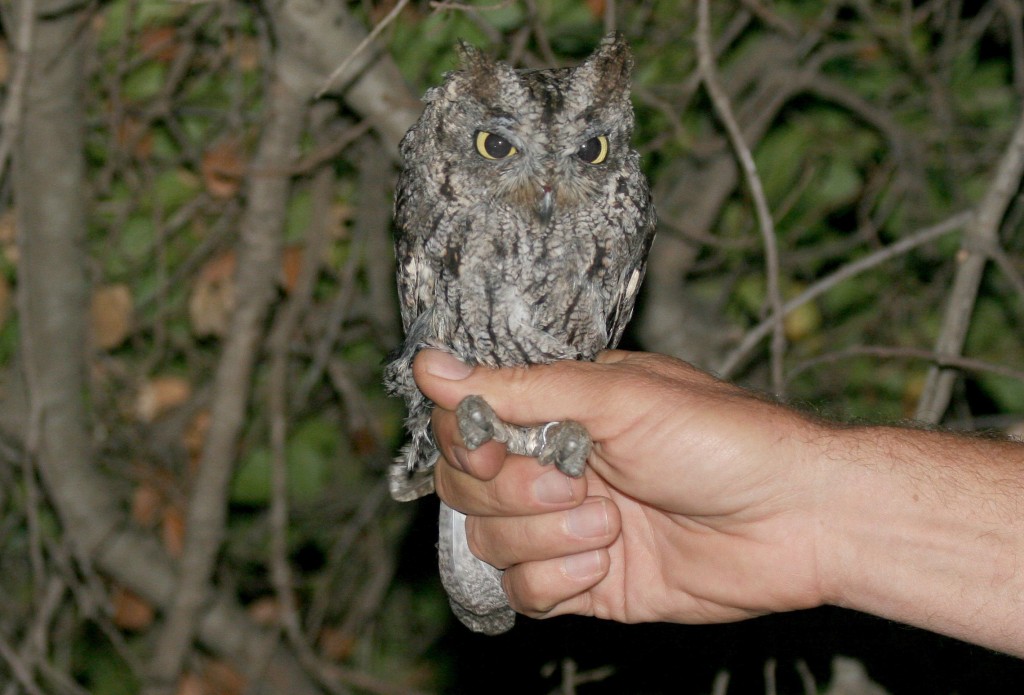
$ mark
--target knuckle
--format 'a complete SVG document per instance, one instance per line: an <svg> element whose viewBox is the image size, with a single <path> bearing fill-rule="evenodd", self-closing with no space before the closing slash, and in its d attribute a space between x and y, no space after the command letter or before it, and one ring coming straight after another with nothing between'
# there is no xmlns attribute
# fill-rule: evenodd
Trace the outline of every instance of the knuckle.
<svg viewBox="0 0 1024 695"><path fill-rule="evenodd" d="M502 579L503 587L513 610L533 618L544 618L558 603L544 596L544 592L538 591L535 572L530 571L536 569L536 562L517 566L505 572Z"/></svg>
<svg viewBox="0 0 1024 695"><path fill-rule="evenodd" d="M439 460L434 469L434 483L435 491L440 499L453 508L463 511L460 501L458 491L454 485L451 466L444 460Z"/></svg>
<svg viewBox="0 0 1024 695"><path fill-rule="evenodd" d="M501 563L497 562L497 558L491 557L486 529L486 524L482 523L483 520L477 517L469 516L466 522L466 531L467 543L472 554L478 558L500 569L502 568Z"/></svg>

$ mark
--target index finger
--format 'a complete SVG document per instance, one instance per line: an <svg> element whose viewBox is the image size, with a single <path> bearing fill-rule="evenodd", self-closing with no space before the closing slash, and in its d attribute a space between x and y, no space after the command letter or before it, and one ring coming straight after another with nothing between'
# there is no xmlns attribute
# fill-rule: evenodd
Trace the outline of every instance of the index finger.
<svg viewBox="0 0 1024 695"><path fill-rule="evenodd" d="M439 459L434 471L435 490L440 498L451 507L468 515L481 516L526 516L573 508L581 503L587 496L587 478L570 478L552 466L540 466L536 459L517 455L507 455L496 475L491 480L480 480L455 468L443 457Z"/></svg>
<svg viewBox="0 0 1024 695"><path fill-rule="evenodd" d="M565 360L543 365L497 369L480 366L474 368L461 362L452 355L438 350L424 349L419 352L413 364L413 373L420 390L442 409L454 410L462 399L469 395L481 395L505 422L528 425L572 419L583 422L594 436L601 436L604 421L609 415L603 406L628 383L629 375L614 365L630 357L632 353L613 351L600 354L597 362Z"/></svg>

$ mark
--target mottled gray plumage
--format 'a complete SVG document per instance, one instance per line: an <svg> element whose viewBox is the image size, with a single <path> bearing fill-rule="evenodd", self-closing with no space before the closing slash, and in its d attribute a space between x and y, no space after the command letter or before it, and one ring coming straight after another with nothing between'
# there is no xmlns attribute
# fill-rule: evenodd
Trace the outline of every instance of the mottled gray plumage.
<svg viewBox="0 0 1024 695"><path fill-rule="evenodd" d="M465 45L460 46L461 67L425 95L426 108L400 144L404 167L398 183L395 211L399 293L406 340L385 372L388 390L407 399L409 441L390 473L391 494L398 500L413 499L433 491L431 470L439 455L430 430L431 403L416 389L410 365L416 352L425 345L447 350L466 362L496 367L594 358L597 352L618 342L632 313L656 223L648 186L630 141L634 120L628 91L632 60L628 46L619 34L610 34L578 68L517 71ZM440 553L441 573L458 617L475 630L496 634L511 627L513 615L500 588L500 573L472 557L465 546L464 519L442 504ZM572 475L581 475L590 444L584 428L570 422L523 429L501 423L482 399L468 400L458 409L460 429L471 448L493 438L507 442L509 450L536 456Z"/></svg>

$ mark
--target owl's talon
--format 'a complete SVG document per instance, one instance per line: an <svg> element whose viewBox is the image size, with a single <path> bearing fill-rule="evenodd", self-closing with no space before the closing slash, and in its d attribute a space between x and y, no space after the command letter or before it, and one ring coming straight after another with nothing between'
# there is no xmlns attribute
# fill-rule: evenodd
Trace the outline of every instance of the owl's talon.
<svg viewBox="0 0 1024 695"><path fill-rule="evenodd" d="M579 422L568 420L563 422L551 423L544 428L545 440L539 459L541 463L546 465L552 463L562 472L572 477L579 477L583 474L592 445L589 433Z"/></svg>
<svg viewBox="0 0 1024 695"><path fill-rule="evenodd" d="M466 397L457 405L456 412L458 427L466 446L470 450L474 450L492 439L495 433L495 424L497 417L492 409L481 396L471 395Z"/></svg>

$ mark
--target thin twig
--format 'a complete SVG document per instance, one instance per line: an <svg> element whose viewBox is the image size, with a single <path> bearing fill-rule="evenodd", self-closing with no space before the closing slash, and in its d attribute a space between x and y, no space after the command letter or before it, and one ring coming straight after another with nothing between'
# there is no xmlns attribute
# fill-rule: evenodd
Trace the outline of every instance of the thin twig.
<svg viewBox="0 0 1024 695"><path fill-rule="evenodd" d="M603 19L603 30L606 35L616 30L617 19L616 4L615 0L605 0L604 4Z"/></svg>
<svg viewBox="0 0 1024 695"><path fill-rule="evenodd" d="M26 493L25 517L28 530L30 566L33 578L33 586L38 589L42 586L44 571L39 517L40 493L36 478L35 465L40 448L42 408L37 394L38 388L33 379L33 370L26 369L25 374L29 395L28 431L26 437L26 446L20 458L22 475ZM0 175L4 171L19 133L24 112L24 106L34 45L35 27L35 0L26 0L23 4L16 4L14 13L18 18L18 23L15 48L17 59L9 93L3 112L3 136L0 142ZM24 321L29 311L28 292L19 289L17 296L19 311ZM33 351L33 336L30 330L20 331L23 350Z"/></svg>
<svg viewBox="0 0 1024 695"><path fill-rule="evenodd" d="M1024 28L1024 11L1019 0L997 0L999 7L1005 16L1011 47L1011 63L1013 67L1013 81L1018 98L1024 98Z"/></svg>
<svg viewBox="0 0 1024 695"><path fill-rule="evenodd" d="M341 334L344 322L353 304L357 279L357 271L364 255L368 240L357 238L350 241L349 254L345 264L339 274L338 289L327 313L327 322L322 336L314 347L312 360L299 384L297 399L303 402L322 376Z"/></svg>
<svg viewBox="0 0 1024 695"><path fill-rule="evenodd" d="M29 72L29 63L34 36L36 5L36 0L24 0L15 4L15 15L18 19L18 26L15 35L14 45L16 60L14 70L11 76L2 115L3 132L0 141L0 179L4 173L12 151L13 145L20 131L20 124L23 116L26 88Z"/></svg>
<svg viewBox="0 0 1024 695"><path fill-rule="evenodd" d="M818 691L816 680L813 674L807 664L802 658L796 661L796 669L800 677L804 691L804 695L817 695Z"/></svg>
<svg viewBox="0 0 1024 695"><path fill-rule="evenodd" d="M1011 367L977 359L954 355L942 355L932 351L918 348L886 346L856 346L847 349L831 352L808 359L793 367L787 377L791 381L803 372L818 366L856 357L867 356L886 358L923 360L942 367L975 372L985 372L1024 382L1024 371Z"/></svg>
<svg viewBox="0 0 1024 695"><path fill-rule="evenodd" d="M327 553L327 560L325 566L314 582L313 595L309 602L309 608L307 614L307 634L311 637L319 633L322 627L327 610L329 596L336 577L345 560L349 558L349 552L366 527L380 515L382 506L388 498L387 487L383 480L366 493L358 508L347 522L340 530L338 536Z"/></svg>
<svg viewBox="0 0 1024 695"><path fill-rule="evenodd" d="M992 260L1003 274L1011 285L1016 293L1024 300L1024 276L1017 268L1014 262L1002 247L998 245L988 250L988 254Z"/></svg>
<svg viewBox="0 0 1024 695"><path fill-rule="evenodd" d="M730 675L728 671L721 671L716 674L713 682L712 695L726 695L728 688L730 679Z"/></svg>
<svg viewBox="0 0 1024 695"><path fill-rule="evenodd" d="M326 92L333 88L334 84L353 62L394 19L398 16L410 0L399 0L388 14L379 22L374 27L352 51L332 72L313 96L317 99L321 98Z"/></svg>
<svg viewBox="0 0 1024 695"><path fill-rule="evenodd" d="M775 659L771 658L766 661L763 669L765 682L765 691L766 695L777 695L777 680L776 675L777 667L777 663Z"/></svg>
<svg viewBox="0 0 1024 695"><path fill-rule="evenodd" d="M730 142L738 161L752 198L764 247L768 298L773 324L771 351L772 389L780 396L784 387L784 357L786 345L783 305L779 274L779 257L774 224L760 178L752 155L744 140L742 131L732 112L728 96L719 83L711 44L709 0L701 0L698 4L698 24L695 38L699 64L704 84L718 116L726 130Z"/></svg>
<svg viewBox="0 0 1024 695"><path fill-rule="evenodd" d="M817 298L841 282L958 229L972 219L973 212L968 211L959 213L936 225L920 230L901 240L842 267L836 271L812 284L782 307L783 315L787 314L800 306ZM724 378L730 377L748 357L753 349L768 333L774 326L775 317L769 316L747 332L740 344L725 358L718 370L719 374Z"/></svg>
<svg viewBox="0 0 1024 695"><path fill-rule="evenodd" d="M31 695L44 695L43 692L35 682L32 673L32 669L20 657L9 643L0 635L0 658L7 662L11 672L23 688Z"/></svg>
<svg viewBox="0 0 1024 695"><path fill-rule="evenodd" d="M958 259L960 263L947 302L941 330L934 351L945 356L954 356L962 353L981 281L990 250L997 247L999 226L1014 195L1019 188L1024 166L1024 114L1022 114L1000 161L994 177L964 234ZM919 421L937 424L948 406L956 376L956 371L936 366L930 369L915 415Z"/></svg>
<svg viewBox="0 0 1024 695"><path fill-rule="evenodd" d="M281 611L281 622L288 640L296 647L306 646L294 594L291 567L288 558L288 525L289 515L286 446L288 418L288 375L290 342L310 304L327 240L327 229L335 179L332 167L322 166L311 182L313 207L310 226L307 230L300 273L290 299L279 314L268 340L271 362L268 389L271 447L271 500L269 513L271 577ZM317 120L323 121L322 109L316 109Z"/></svg>

